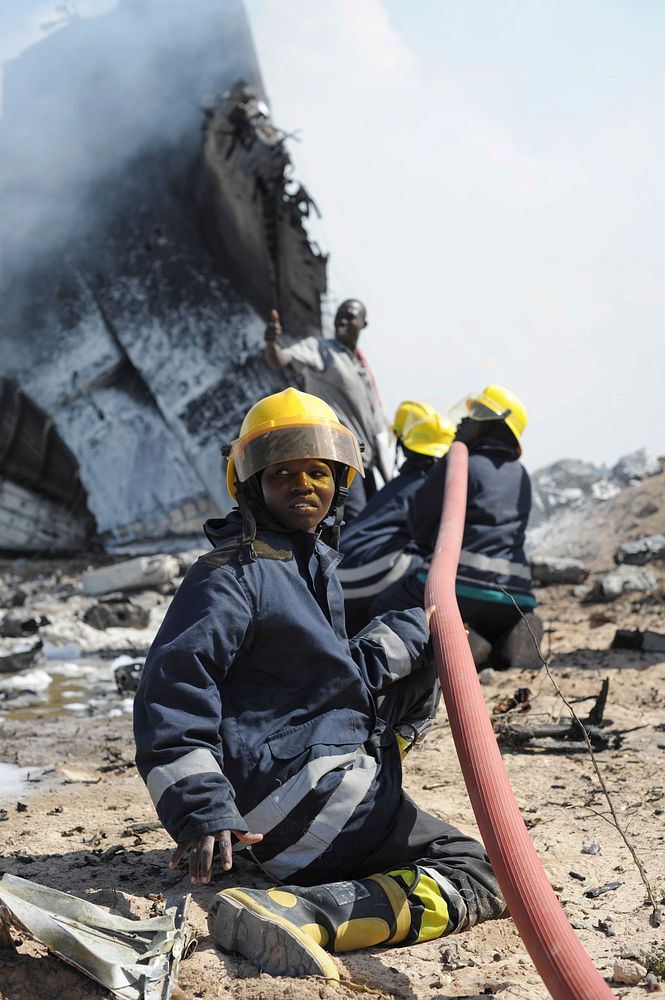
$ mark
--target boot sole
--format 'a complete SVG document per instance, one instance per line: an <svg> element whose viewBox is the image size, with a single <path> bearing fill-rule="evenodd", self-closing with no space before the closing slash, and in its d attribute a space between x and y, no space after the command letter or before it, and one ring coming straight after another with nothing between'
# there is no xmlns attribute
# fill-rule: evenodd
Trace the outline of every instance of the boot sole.
<svg viewBox="0 0 665 1000"><path fill-rule="evenodd" d="M222 894L218 894L211 903L208 916L210 934L222 950L242 955L261 970L273 976L287 976L294 977L317 976L336 981L340 980L339 970L328 953L294 924L263 906L250 896L239 890L227 890Z"/></svg>

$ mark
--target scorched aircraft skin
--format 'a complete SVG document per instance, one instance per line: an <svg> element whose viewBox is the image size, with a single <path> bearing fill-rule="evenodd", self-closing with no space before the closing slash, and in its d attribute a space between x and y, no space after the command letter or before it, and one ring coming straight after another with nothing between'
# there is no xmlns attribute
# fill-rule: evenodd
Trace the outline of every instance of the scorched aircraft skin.
<svg viewBox="0 0 665 1000"><path fill-rule="evenodd" d="M295 337L321 332L320 300L325 290L326 258L308 242L303 223L313 204L306 191L292 181L284 133L272 125L244 8L238 0L183 5L172 0L122 0L110 13L93 19L73 18L5 66L3 111L0 129L0 238L5 249L0 282L3 391L0 395L0 428L12 427L11 445L0 446L0 550L72 551L94 537L110 551L197 534L204 519L229 508L218 446L234 435L247 408L257 398L285 384L263 364L263 328L271 307L279 308ZM42 444L72 463L72 475L80 480L78 499L54 495L41 477L24 475L31 456L20 452L29 436L21 422L27 414L42 414ZM46 530L28 530L35 518Z"/></svg>

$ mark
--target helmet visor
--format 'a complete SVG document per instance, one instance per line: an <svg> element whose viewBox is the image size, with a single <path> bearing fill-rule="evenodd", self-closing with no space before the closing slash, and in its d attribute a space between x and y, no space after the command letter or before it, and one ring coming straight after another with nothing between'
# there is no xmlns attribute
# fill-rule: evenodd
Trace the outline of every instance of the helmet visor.
<svg viewBox="0 0 665 1000"><path fill-rule="evenodd" d="M510 408L501 409L497 404L490 400L486 403L481 398L468 395L461 399L448 413L448 417L456 426L463 418L469 418L476 421L505 420L511 413Z"/></svg>
<svg viewBox="0 0 665 1000"><path fill-rule="evenodd" d="M360 449L357 439L349 430L340 425L308 425L300 423L272 428L254 436L248 435L233 442L230 451L230 457L234 460L238 481L245 482L253 475L276 463L306 458L336 462L349 467L364 476Z"/></svg>

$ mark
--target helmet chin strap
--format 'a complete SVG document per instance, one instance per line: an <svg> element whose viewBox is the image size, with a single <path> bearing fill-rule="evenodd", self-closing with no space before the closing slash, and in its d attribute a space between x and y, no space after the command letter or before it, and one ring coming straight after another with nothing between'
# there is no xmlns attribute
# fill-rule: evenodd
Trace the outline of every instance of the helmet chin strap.
<svg viewBox="0 0 665 1000"><path fill-rule="evenodd" d="M344 522L344 508L349 496L349 488L345 485L348 474L348 466L334 463L334 475L336 486L335 493L327 517L333 516L333 523L329 527L329 543L332 548L339 550L341 527ZM320 533L324 530L322 521Z"/></svg>
<svg viewBox="0 0 665 1000"><path fill-rule="evenodd" d="M257 476L252 476L247 482L238 484L237 493L237 502L239 511L242 517L242 524L241 557L242 562L256 562L257 554L254 546L257 530L256 520L251 508L251 502L262 502L262 496L260 488L260 483Z"/></svg>

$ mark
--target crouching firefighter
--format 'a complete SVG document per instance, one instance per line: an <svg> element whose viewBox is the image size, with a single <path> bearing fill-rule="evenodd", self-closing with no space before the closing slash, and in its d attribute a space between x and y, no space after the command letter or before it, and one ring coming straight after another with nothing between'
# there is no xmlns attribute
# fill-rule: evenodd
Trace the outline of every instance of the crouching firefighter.
<svg viewBox="0 0 665 1000"><path fill-rule="evenodd" d="M172 603L147 658L135 704L136 761L163 824L177 844L171 868L188 854L191 882L210 883L215 843L219 844L223 872L232 867L232 838L278 887L225 889L214 897L209 914L210 933L223 950L239 953L271 975L340 977L330 953L386 944L409 944L449 934L502 914L505 904L483 847L445 822L423 812L403 793L399 735L418 724L430 699L434 673L429 643L429 618L422 608L386 613L350 640L345 632L342 591L334 570L339 558L334 545L340 502L362 464L357 440L321 399L291 388L261 400L251 408L228 452L227 484L238 505L227 517L207 522L205 531L214 548L190 569Z"/></svg>
<svg viewBox="0 0 665 1000"><path fill-rule="evenodd" d="M460 612L469 632L469 639L475 663L479 668L488 663L496 667L538 668L541 661L533 639L541 640L543 629L532 590L530 569L523 542L531 507L530 476L519 460L522 452L521 439L527 424L526 408L517 396L503 386L491 384L478 394L466 397L452 412L460 416L455 439L466 444L469 450L467 504L462 547L456 579L456 595ZM421 552L434 552L441 515L446 471L446 458L436 463L416 494L411 499L406 521L411 538ZM371 612L408 607L423 602L427 570L417 568L381 594Z"/></svg>
<svg viewBox="0 0 665 1000"><path fill-rule="evenodd" d="M426 403L408 400L398 406L392 428L403 459L397 475L374 495L353 522L342 531L340 547L343 559L338 575L343 589L348 633L354 633L366 625L371 618L371 605L384 590L406 574L428 566L429 552L422 554L411 538L406 525L409 502L420 488L435 462L447 453L455 433L454 425Z"/></svg>

